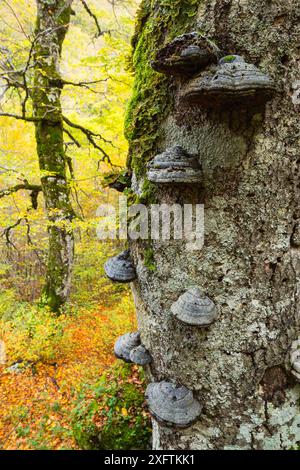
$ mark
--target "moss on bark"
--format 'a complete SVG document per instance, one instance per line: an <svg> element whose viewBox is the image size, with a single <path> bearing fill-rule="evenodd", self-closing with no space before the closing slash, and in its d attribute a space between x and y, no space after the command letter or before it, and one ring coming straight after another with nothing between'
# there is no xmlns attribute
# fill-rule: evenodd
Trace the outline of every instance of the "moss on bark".
<svg viewBox="0 0 300 470"><path fill-rule="evenodd" d="M128 166L140 177L145 174L145 162L153 156L153 152L161 136L161 125L172 106L172 80L154 71L150 64L158 48L164 43L185 32L187 27L191 27L199 6L199 0L164 0L160 1L154 0L144 0L141 5L137 16L136 31L132 41L133 49L132 63L135 76L133 94L127 112L125 122L125 133L130 145L130 150L128 160Z"/></svg>
<svg viewBox="0 0 300 470"><path fill-rule="evenodd" d="M66 169L67 163L64 149L62 111L61 106L61 79L59 71L59 64L63 41L69 25L71 10L71 3L64 0L37 0L37 7L36 38L34 52L34 91L32 95L34 114L39 120L36 124L36 139L42 187L49 221L49 251L46 283L42 297L42 302L47 304L53 311L58 311L68 298L70 291L74 244L72 227L71 222L75 215L70 200L70 190L66 176Z"/></svg>

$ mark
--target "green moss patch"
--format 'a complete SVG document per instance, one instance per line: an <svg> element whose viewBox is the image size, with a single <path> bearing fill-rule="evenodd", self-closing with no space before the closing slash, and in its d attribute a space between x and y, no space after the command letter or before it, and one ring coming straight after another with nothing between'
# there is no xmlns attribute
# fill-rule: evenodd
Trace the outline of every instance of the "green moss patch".
<svg viewBox="0 0 300 470"><path fill-rule="evenodd" d="M230 63L234 61L236 57L237 56L232 55L228 55L224 57L223 56L222 60L227 63Z"/></svg>
<svg viewBox="0 0 300 470"><path fill-rule="evenodd" d="M157 270L154 258L154 252L152 248L150 247L149 247L145 249L144 254L144 264L150 271L154 272Z"/></svg>
<svg viewBox="0 0 300 470"><path fill-rule="evenodd" d="M139 177L145 175L145 164L152 156L162 132L162 124L173 104L173 100L171 91L173 80L154 71L150 65L159 48L178 35L190 30L191 18L197 14L200 0L143 0L137 17L136 32L133 38L133 52L132 63L135 74L135 80L132 98L128 107L125 123L125 134L130 144L128 165Z"/></svg>

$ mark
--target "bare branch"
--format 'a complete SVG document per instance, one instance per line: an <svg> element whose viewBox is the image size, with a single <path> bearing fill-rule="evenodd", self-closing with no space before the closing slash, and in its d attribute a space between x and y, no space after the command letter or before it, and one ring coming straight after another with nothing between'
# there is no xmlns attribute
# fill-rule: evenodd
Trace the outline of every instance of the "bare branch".
<svg viewBox="0 0 300 470"><path fill-rule="evenodd" d="M16 222L9 226L5 228L1 235L1 237L5 237L7 246L12 246L18 253L19 251L18 249L11 239L11 234L12 230L18 226L24 221L27 229L26 232L27 241L28 245L34 247L33 251L41 264L45 265L44 261L43 260L40 255L39 251L34 244L31 237L31 230L28 218L28 213L35 207L28 207L27 212L23 217L19 217Z"/></svg>
<svg viewBox="0 0 300 470"><path fill-rule="evenodd" d="M33 247L33 251L35 254L37 258L42 265L46 266L45 262L44 261L41 257L40 254L41 250L38 250L31 237L31 229L27 215L26 213L23 220L25 221L25 223L27 228L26 233L27 238L27 242L29 246Z"/></svg>
<svg viewBox="0 0 300 470"><path fill-rule="evenodd" d="M93 19L97 29L98 33L95 37L99 37L106 33L109 33L109 31L102 31L98 21L97 17L91 10L85 0L81 0L81 2L83 6L86 11L92 18Z"/></svg>
<svg viewBox="0 0 300 470"><path fill-rule="evenodd" d="M13 229L20 225L23 220L24 220L27 227L27 231L26 233L27 237L27 241L29 245L34 246L30 234L30 226L28 218L28 214L32 209L36 210L38 206L38 194L42 191L42 187L38 185L31 185L25 180L23 184L16 185L13 187L0 191L0 198L8 195L13 194L22 189L31 191L30 195L31 201L31 206L27 207L27 212L23 216L18 218L16 222L9 226L5 228L0 237L5 237L7 246L11 246L17 251L19 251L11 239L11 233ZM34 252L41 263L43 263L38 252L36 248L34 248Z"/></svg>
<svg viewBox="0 0 300 470"><path fill-rule="evenodd" d="M0 103L5 95L7 91L12 88L18 89L23 87L23 83L20 82L20 79L22 79L22 75L16 70L13 64L11 51L7 47L0 46L0 54L2 58L0 60L0 70L3 70L0 73L0 80L1 78L0 86L3 90L0 96Z"/></svg>
<svg viewBox="0 0 300 470"><path fill-rule="evenodd" d="M25 31L22 24L21 23L19 19L17 14L15 12L13 8L7 0L3 0L3 1L7 6L10 10L15 18L21 30L21 31L27 39L29 39L28 36Z"/></svg>
<svg viewBox="0 0 300 470"><path fill-rule="evenodd" d="M31 116L27 116L27 117L22 115L18 115L10 113L2 113L1 111L0 116L1 117L10 117L19 120L21 120L29 122L39 122L43 119L40 118L38 118Z"/></svg>
<svg viewBox="0 0 300 470"><path fill-rule="evenodd" d="M87 139L92 145L95 148L101 152L103 156L103 161L107 161L111 166L112 164L111 160L110 158L106 151L95 142L95 138L99 138L104 142L113 145L112 142L109 141L102 137L101 134L98 134L78 124L76 124L69 120L67 117L63 116L63 121L71 127L79 130L85 135Z"/></svg>
<svg viewBox="0 0 300 470"><path fill-rule="evenodd" d="M99 139L108 144L114 147L113 143L105 138L100 134L92 131L84 127L69 120L66 116L62 116L64 122L71 127L79 130L85 135L87 139L92 145L96 149L100 151L103 156L102 161L106 161L112 166L114 166L111 161L110 157L106 151L96 143L95 139ZM0 117L10 117L19 120L30 122L39 122L43 120L43 118L37 118L33 116L24 116L8 113L0 113ZM64 130L74 142L78 142L75 144L80 147L79 142L72 136L71 138L71 133L65 129Z"/></svg>
<svg viewBox="0 0 300 470"><path fill-rule="evenodd" d="M78 83L70 81L64 80L62 80L62 84L65 85L70 85L76 87L83 87L88 89L91 91L93 91L90 87L89 85L95 84L103 82L107 82L109 79L109 77L102 79L91 81L86 81L78 82Z"/></svg>
<svg viewBox="0 0 300 470"><path fill-rule="evenodd" d="M17 248L11 240L10 238L10 234L13 229L20 225L22 221L25 218L21 217L15 223L4 229L4 230L1 235L1 237L5 237L7 246L12 246L17 252L18 250Z"/></svg>
<svg viewBox="0 0 300 470"><path fill-rule="evenodd" d="M22 181L26 182L28 181L24 174L14 169L8 168L1 165L0 164L0 169L3 171L0 171L0 174L9 173L14 173L18 175L22 176ZM1 150L3 151L2 148Z"/></svg>
<svg viewBox="0 0 300 470"><path fill-rule="evenodd" d="M79 148L81 147L81 146L77 139L73 136L71 132L65 128L63 130L70 138L75 145Z"/></svg>
<svg viewBox="0 0 300 470"><path fill-rule="evenodd" d="M31 191L38 194L38 193L42 191L42 187L39 185L32 185L26 182L22 183L24 184L19 184L14 186L0 191L0 199L4 197L12 194L17 192L21 190L26 190Z"/></svg>

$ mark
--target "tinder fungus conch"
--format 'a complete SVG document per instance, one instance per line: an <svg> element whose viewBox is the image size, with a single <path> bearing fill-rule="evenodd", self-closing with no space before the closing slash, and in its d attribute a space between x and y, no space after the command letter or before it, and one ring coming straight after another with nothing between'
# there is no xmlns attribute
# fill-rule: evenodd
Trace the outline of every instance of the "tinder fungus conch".
<svg viewBox="0 0 300 470"><path fill-rule="evenodd" d="M182 428L192 425L200 416L202 409L201 404L194 398L193 393L184 386L178 385L164 381L157 383L151 383L146 390L146 397L151 415L159 422L167 426Z"/></svg>
<svg viewBox="0 0 300 470"><path fill-rule="evenodd" d="M131 333L128 333L118 338L115 344L114 349L115 356L120 359L128 363L131 363L130 354L133 349L140 345L140 336L139 332L135 332Z"/></svg>
<svg viewBox="0 0 300 470"><path fill-rule="evenodd" d="M180 95L182 101L186 101L208 107L219 107L225 104L229 106L246 105L249 107L265 103L272 97L275 91L275 83L269 76L258 69L255 65L246 63L242 57L235 55L220 58L215 74L211 74L209 71L190 80L183 88Z"/></svg>
<svg viewBox="0 0 300 470"><path fill-rule="evenodd" d="M215 44L196 32L192 32L177 37L171 42L157 52L155 59L151 63L152 68L158 72L170 75L193 75L211 63L216 63L218 58L219 50Z"/></svg>
<svg viewBox="0 0 300 470"><path fill-rule="evenodd" d="M147 168L148 169L147 176L150 181L157 184L192 183L196 183L201 181L202 174L200 165L196 156L188 154L182 147L178 146L170 147L163 153L158 155L148 163Z"/></svg>
<svg viewBox="0 0 300 470"><path fill-rule="evenodd" d="M141 366L144 366L151 363L152 359L150 353L142 344L136 347L135 347L131 350L129 355L131 362Z"/></svg>
<svg viewBox="0 0 300 470"><path fill-rule="evenodd" d="M124 283L134 281L136 278L136 271L130 254L130 250L127 250L114 257L110 259L105 263L104 268L106 274L112 281Z"/></svg>
<svg viewBox="0 0 300 470"><path fill-rule="evenodd" d="M171 306L171 311L176 318L182 322L189 325L201 327L205 327L209 325L215 321L217 316L217 310L215 305L213 301L206 296L202 294L199 288L191 288L178 298L178 300Z"/></svg>

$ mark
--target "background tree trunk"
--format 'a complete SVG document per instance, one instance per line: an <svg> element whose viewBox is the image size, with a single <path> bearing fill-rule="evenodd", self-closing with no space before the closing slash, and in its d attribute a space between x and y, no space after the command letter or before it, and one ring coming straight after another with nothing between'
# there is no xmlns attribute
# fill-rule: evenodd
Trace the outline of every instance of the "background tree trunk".
<svg viewBox="0 0 300 470"><path fill-rule="evenodd" d="M146 244L134 243L132 247L139 277L133 288L143 342L153 355L152 380L168 380L178 382L193 390L204 406L203 414L198 422L186 430L175 431L154 423L154 449L288 449L300 442L300 389L290 373L289 354L291 343L299 336L299 276L300 272L299 211L299 107L293 99L293 84L300 79L300 9L298 0L282 1L234 0L143 0L139 14L136 34L133 40L134 50L133 61L136 75L134 92L126 120L126 132L130 143L129 164L134 173L134 190L141 193L139 198L149 202L155 197L158 202L188 202L196 199L187 190L170 192L157 191L145 180L145 162L171 145L181 145L188 151L199 155L203 170L203 187L198 190L196 201L205 204L205 244L202 251L187 252L181 242L164 243L153 241ZM177 81L154 72L149 64L157 49L179 34L194 30L199 30L215 41L224 54L238 54L268 73L276 82L280 91L266 107L265 112L209 112L199 107L191 106L184 109L177 105ZM219 320L205 331L179 325L170 314L170 306L188 287L196 284L214 301L219 309ZM156 270L148 269L145 261L152 252Z"/></svg>
<svg viewBox="0 0 300 470"><path fill-rule="evenodd" d="M44 294L44 300L55 312L68 299L71 285L71 274L73 262L74 241L71 223L74 215L70 200L70 191L66 177L66 168L67 164L63 138L63 123L60 96L61 96L62 82L59 67L62 45L69 25L72 0L37 0L37 16L36 35L34 45L34 83L33 104L34 116L40 119L36 124L36 138L42 186L49 222L49 249L48 264Z"/></svg>

